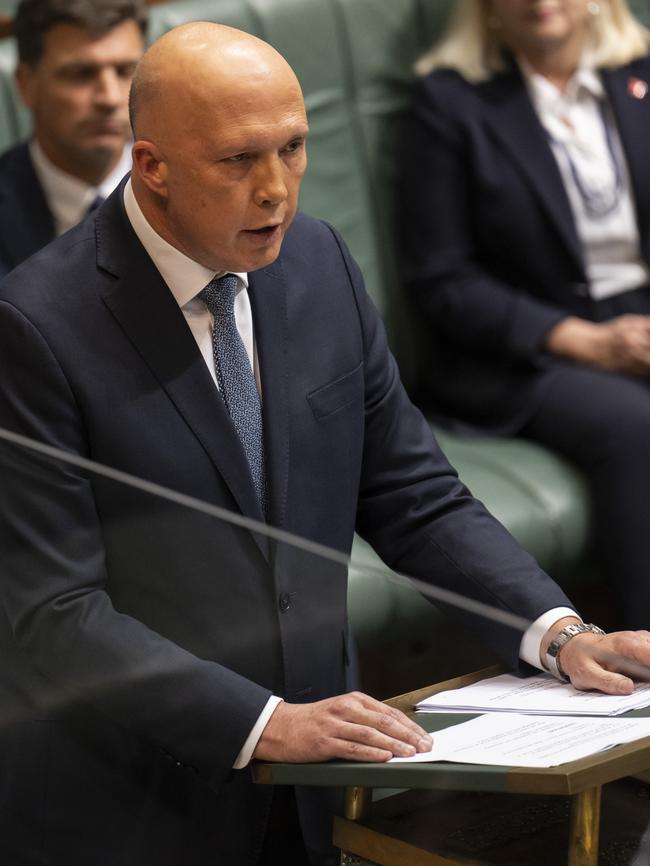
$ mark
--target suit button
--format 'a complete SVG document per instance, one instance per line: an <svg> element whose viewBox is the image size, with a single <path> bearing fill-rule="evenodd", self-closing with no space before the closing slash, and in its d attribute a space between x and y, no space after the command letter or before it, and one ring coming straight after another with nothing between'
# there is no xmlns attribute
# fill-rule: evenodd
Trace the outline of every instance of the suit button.
<svg viewBox="0 0 650 866"><path fill-rule="evenodd" d="M284 612L288 611L291 606L291 599L289 593L281 593L279 597L279 607L280 611Z"/></svg>
<svg viewBox="0 0 650 866"><path fill-rule="evenodd" d="M585 282L577 282L572 284L572 289L573 293L579 297L583 297L584 298L589 297L590 293L589 284Z"/></svg>

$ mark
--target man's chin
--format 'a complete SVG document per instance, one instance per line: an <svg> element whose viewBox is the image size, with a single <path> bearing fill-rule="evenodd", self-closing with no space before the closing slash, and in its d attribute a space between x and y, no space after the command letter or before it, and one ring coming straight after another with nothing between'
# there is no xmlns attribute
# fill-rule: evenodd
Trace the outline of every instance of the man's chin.
<svg viewBox="0 0 650 866"><path fill-rule="evenodd" d="M240 253L232 257L232 262L238 264L224 269L236 272L245 272L257 270L270 265L277 259L280 254L284 233L281 228L272 242L246 237L240 247Z"/></svg>
<svg viewBox="0 0 650 866"><path fill-rule="evenodd" d="M190 243L183 243L176 240L173 232L160 232L165 239L191 259L216 272L248 273L270 266L279 256L284 236L283 228L272 244L258 244L252 245L238 238L235 244L229 247L223 246L217 250L211 250L206 247L198 248Z"/></svg>
<svg viewBox="0 0 650 866"><path fill-rule="evenodd" d="M281 240L272 247L259 252L255 257L252 257L251 266L247 270L252 271L267 267L274 263L280 255L282 242Z"/></svg>
<svg viewBox="0 0 650 866"><path fill-rule="evenodd" d="M104 134L88 138L77 146L80 159L87 163L104 163L112 161L116 161L121 157L128 140L124 135L112 135Z"/></svg>

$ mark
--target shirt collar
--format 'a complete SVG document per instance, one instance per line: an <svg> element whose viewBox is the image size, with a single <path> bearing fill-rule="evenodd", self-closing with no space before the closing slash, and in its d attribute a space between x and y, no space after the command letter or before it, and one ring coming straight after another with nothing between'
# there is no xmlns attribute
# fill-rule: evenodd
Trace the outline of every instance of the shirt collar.
<svg viewBox="0 0 650 866"><path fill-rule="evenodd" d="M129 178L124 189L124 205L129 220L136 234L169 288L179 307L183 307L195 298L202 289L216 276L222 276L225 272L216 272L191 259L160 236L151 226L144 215L136 199ZM241 288L248 288L248 273L235 273L241 283Z"/></svg>
<svg viewBox="0 0 650 866"><path fill-rule="evenodd" d="M560 91L555 85L542 75L534 71L528 62L522 57L518 57L517 61L532 99L539 111L553 113L560 107L565 107L567 103L576 103L583 93L597 100L603 99L605 92L604 87L588 51L583 56L579 66L569 82L565 91Z"/></svg>
<svg viewBox="0 0 650 866"><path fill-rule="evenodd" d="M50 161L35 138L31 140L29 147L34 168L45 195L46 200L54 218L58 233L77 224L86 214L91 204L98 195L104 198L108 197L131 167L130 144L125 146L119 161L111 173L97 186L91 186L84 181L61 170Z"/></svg>

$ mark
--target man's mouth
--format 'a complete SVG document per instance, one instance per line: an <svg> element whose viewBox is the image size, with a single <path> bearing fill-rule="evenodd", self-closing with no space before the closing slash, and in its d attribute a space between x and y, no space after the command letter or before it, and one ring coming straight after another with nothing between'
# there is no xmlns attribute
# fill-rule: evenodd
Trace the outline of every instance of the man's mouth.
<svg viewBox="0 0 650 866"><path fill-rule="evenodd" d="M270 235L274 233L280 227L281 223L276 223L276 224L264 226L258 228L245 230L251 233L262 236L266 235Z"/></svg>
<svg viewBox="0 0 650 866"><path fill-rule="evenodd" d="M85 128L85 133L91 136L112 135L116 136L117 135L125 137L127 132L125 125L119 122L96 122L98 123L88 124Z"/></svg>
<svg viewBox="0 0 650 866"><path fill-rule="evenodd" d="M282 223L276 223L276 224L264 226L258 228L245 230L245 234L250 238L263 244L273 242L280 236Z"/></svg>

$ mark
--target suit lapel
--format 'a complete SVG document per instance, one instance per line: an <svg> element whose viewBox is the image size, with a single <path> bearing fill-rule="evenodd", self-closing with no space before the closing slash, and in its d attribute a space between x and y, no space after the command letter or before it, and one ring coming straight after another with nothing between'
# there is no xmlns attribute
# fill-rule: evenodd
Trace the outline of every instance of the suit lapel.
<svg viewBox="0 0 650 866"><path fill-rule="evenodd" d="M249 291L255 327L255 336L260 369L263 403L266 467L270 494L269 521L276 526L282 526L285 517L289 464L289 427L287 354L288 334L286 284L279 259L273 266L250 274Z"/></svg>
<svg viewBox="0 0 650 866"><path fill-rule="evenodd" d="M580 270L584 272L584 262L571 208L556 161L544 130L529 99L525 86L518 71L514 70L490 81L481 88L486 104L485 121L494 136L499 139L526 178L549 218Z"/></svg>
<svg viewBox="0 0 650 866"><path fill-rule="evenodd" d="M633 190L638 220L645 251L646 260L650 259L650 164L649 160L650 144L650 92L642 98L636 98L630 91L630 84L637 77L629 74L636 67L632 66L610 71L604 71L602 77L618 127L625 154ZM648 76L647 62L641 69L639 77Z"/></svg>
<svg viewBox="0 0 650 866"><path fill-rule="evenodd" d="M131 229L123 212L120 187L110 202L97 215L98 265L115 276L115 282L103 296L104 302L201 444L223 479L243 514L260 521L264 519L255 491L243 448L183 315L172 295ZM266 538L253 535L263 554L267 554Z"/></svg>

